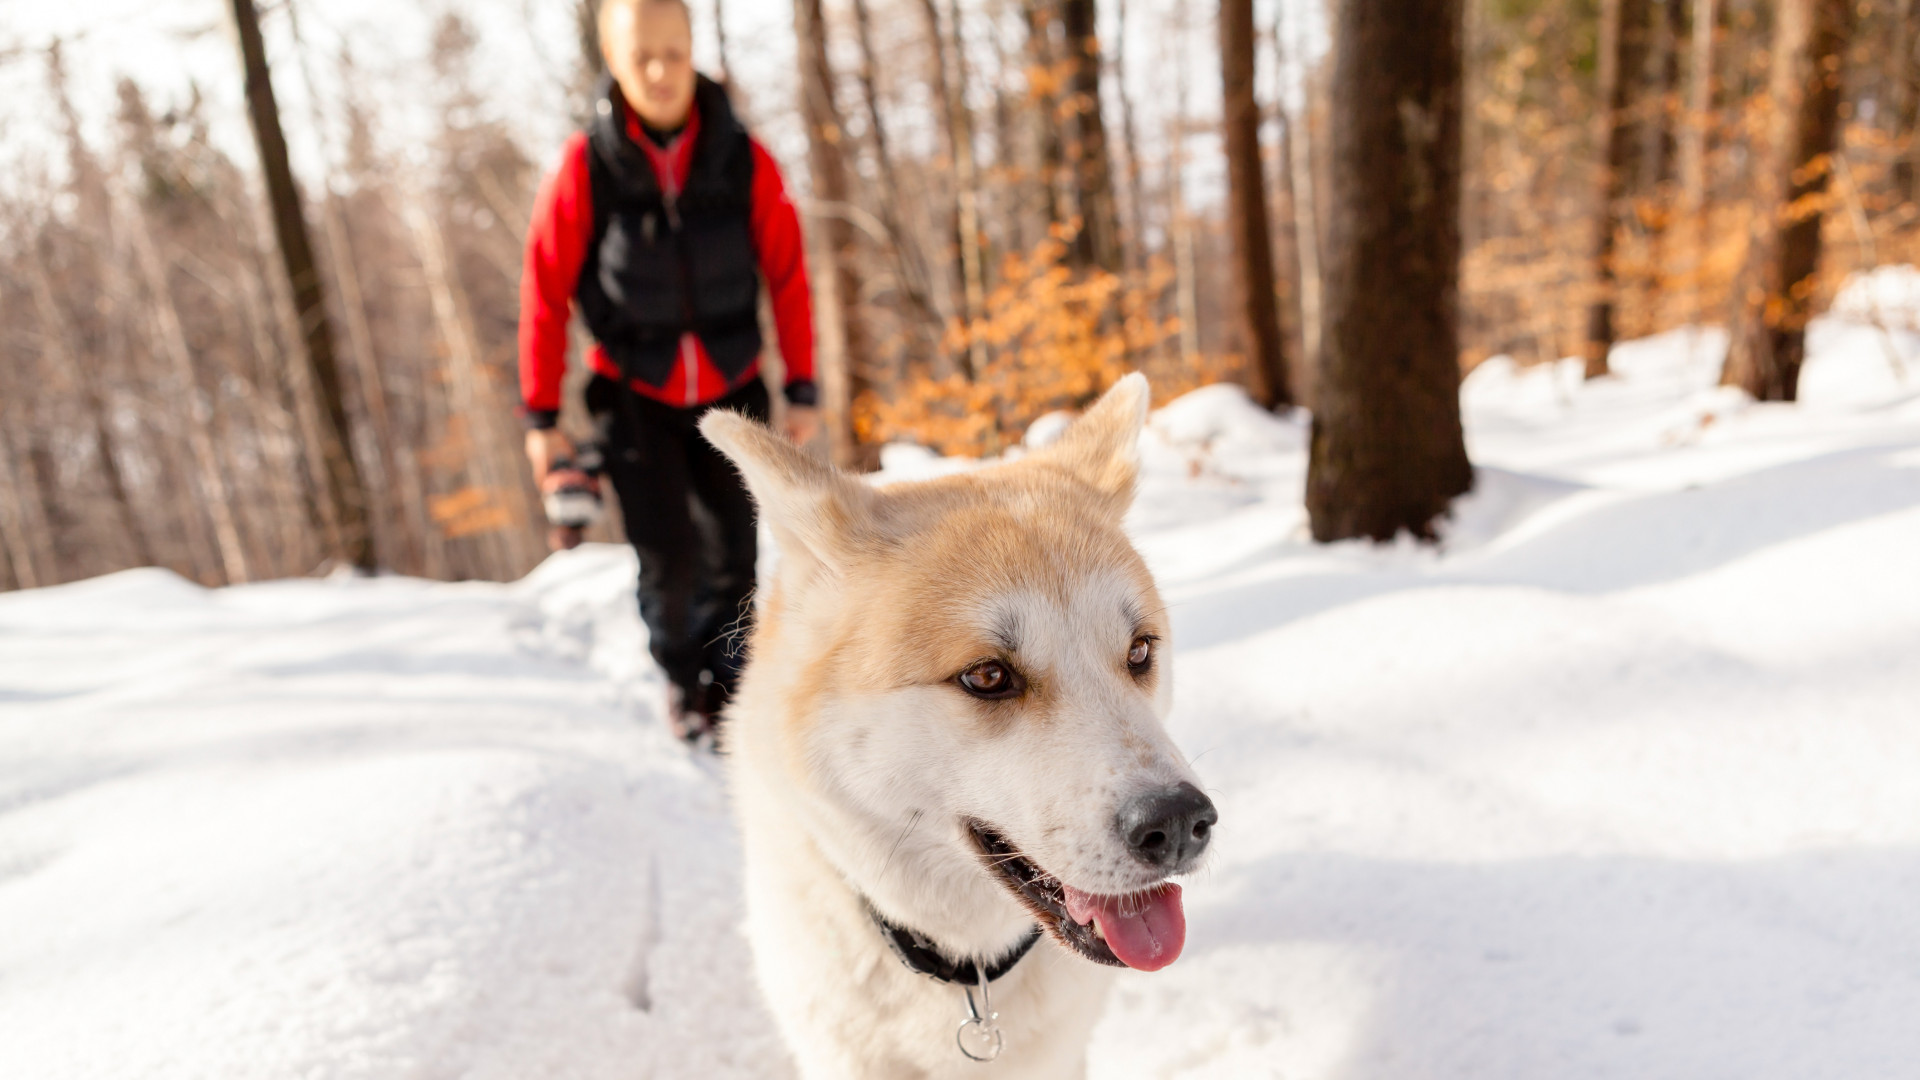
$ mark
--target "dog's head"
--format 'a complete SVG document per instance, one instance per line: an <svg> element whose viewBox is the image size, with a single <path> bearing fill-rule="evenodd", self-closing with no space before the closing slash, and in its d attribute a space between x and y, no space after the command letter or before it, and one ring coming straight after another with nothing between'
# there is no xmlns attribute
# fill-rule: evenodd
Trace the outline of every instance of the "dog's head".
<svg viewBox="0 0 1920 1080"><path fill-rule="evenodd" d="M781 549L781 567L766 595L743 698L766 691L779 698L778 723L738 734L767 740L810 797L830 807L834 821L822 849L891 917L929 931L946 926L962 951L996 949L1005 937L972 940L960 923L983 903L1018 921L1014 900L1066 945L1092 960L1153 970L1173 961L1185 938L1179 888L1166 879L1194 867L1217 815L1160 723L1170 703L1169 624L1149 572L1121 529L1137 474L1137 442L1149 402L1146 381L1137 375L1122 380L1052 445L1013 462L935 480L876 488L813 461L765 428L729 413L710 413L701 431L739 465ZM900 880L910 865L923 880Z"/></svg>

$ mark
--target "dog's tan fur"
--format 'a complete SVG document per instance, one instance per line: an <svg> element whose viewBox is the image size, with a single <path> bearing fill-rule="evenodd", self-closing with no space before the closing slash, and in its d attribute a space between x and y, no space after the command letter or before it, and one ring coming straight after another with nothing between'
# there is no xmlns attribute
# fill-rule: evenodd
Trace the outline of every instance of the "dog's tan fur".
<svg viewBox="0 0 1920 1080"><path fill-rule="evenodd" d="M991 1067L964 1060L953 1043L965 1007L960 990L906 970L890 952L862 904L934 938L948 955L994 959L1020 939L1031 918L979 861L964 834L966 817L989 821L1054 874L1084 890L1117 895L1154 883L1110 838L1113 803L1144 786L1192 779L1160 725L1169 703L1168 625L1150 574L1120 528L1135 485L1137 441L1148 401L1144 379L1125 379L1050 447L1018 461L941 479L878 489L815 463L764 428L731 414L710 413L701 430L740 466L780 549L779 567L765 587L747 670L724 731L745 854L748 922L760 982L804 1077L811 1078L1079 1076L1110 972L1047 939L992 988L1007 1050ZM1006 659L1029 677L1027 692L1009 701L978 701L955 685L956 673L992 657ZM1126 651L1142 634L1157 638L1154 666L1143 675L1127 669Z"/></svg>

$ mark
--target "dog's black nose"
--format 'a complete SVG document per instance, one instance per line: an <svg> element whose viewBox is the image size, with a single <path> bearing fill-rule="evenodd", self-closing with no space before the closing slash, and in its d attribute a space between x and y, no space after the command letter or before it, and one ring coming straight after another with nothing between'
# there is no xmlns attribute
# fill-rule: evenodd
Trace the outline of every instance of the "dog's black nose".
<svg viewBox="0 0 1920 1080"><path fill-rule="evenodd" d="M1180 873L1190 868L1207 846L1219 814L1210 799L1190 783L1182 782L1176 786L1136 796L1122 807L1117 826L1130 851L1140 861L1169 874Z"/></svg>

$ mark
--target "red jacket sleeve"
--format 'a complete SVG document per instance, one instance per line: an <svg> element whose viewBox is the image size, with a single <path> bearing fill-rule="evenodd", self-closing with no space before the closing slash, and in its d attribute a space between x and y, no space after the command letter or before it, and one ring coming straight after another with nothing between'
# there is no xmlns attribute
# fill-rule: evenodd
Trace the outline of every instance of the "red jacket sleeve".
<svg viewBox="0 0 1920 1080"><path fill-rule="evenodd" d="M565 371L572 298L592 233L593 215L585 133L576 132L566 143L557 169L550 175L538 193L528 228L522 279L519 330L519 372L524 412L529 426L552 427L561 405L561 386Z"/></svg>
<svg viewBox="0 0 1920 1080"><path fill-rule="evenodd" d="M788 195L778 164L757 140L752 143L754 162L751 226L761 274L767 283L779 346L785 365L787 386L814 380L813 328L810 292L806 268L804 240L797 211Z"/></svg>

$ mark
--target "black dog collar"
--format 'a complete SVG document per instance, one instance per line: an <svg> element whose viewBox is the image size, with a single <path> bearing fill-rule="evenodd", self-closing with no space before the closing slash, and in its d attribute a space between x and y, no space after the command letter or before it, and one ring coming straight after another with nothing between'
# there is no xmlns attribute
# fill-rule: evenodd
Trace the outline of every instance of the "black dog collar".
<svg viewBox="0 0 1920 1080"><path fill-rule="evenodd" d="M1042 928L1036 923L1018 943L983 971L973 960L956 961L946 956L934 943L918 932L889 922L867 902L866 910L895 954L908 969L941 982L973 986L1002 977L1016 966L1043 936Z"/></svg>

